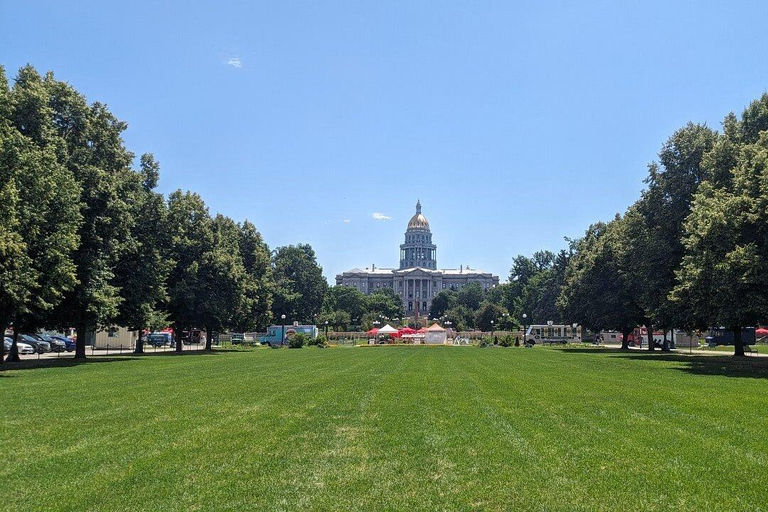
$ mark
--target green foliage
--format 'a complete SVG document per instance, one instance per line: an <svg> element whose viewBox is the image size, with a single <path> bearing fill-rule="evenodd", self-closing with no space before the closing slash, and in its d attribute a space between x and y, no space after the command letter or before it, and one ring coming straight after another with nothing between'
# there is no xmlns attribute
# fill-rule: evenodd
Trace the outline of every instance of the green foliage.
<svg viewBox="0 0 768 512"><path fill-rule="evenodd" d="M287 318L297 321L306 321L314 318L320 313L328 286L326 281L322 274L322 269L317 263L314 251L309 244L299 244L276 248L272 256L272 265L274 278L276 286L272 311L274 318L279 318L284 313Z"/></svg>
<svg viewBox="0 0 768 512"><path fill-rule="evenodd" d="M399 318L404 316L404 312L401 299L397 293L392 289L388 287L378 289L367 297L368 307L369 312L391 318ZM354 316L352 318L360 318Z"/></svg>
<svg viewBox="0 0 768 512"><path fill-rule="evenodd" d="M308 346L310 346L327 347L328 343L328 341L324 334L319 334L318 336L314 338L310 338L307 343Z"/></svg>
<svg viewBox="0 0 768 512"><path fill-rule="evenodd" d="M458 304L472 311L477 310L484 298L484 293L480 283L472 282L462 287L459 291L457 296Z"/></svg>
<svg viewBox="0 0 768 512"><path fill-rule="evenodd" d="M246 220L240 227L239 248L245 273L241 299L233 318L233 326L237 331L244 332L264 328L270 320L272 301L274 290L269 248L254 225Z"/></svg>
<svg viewBox="0 0 768 512"><path fill-rule="evenodd" d="M459 305L458 294L455 290L440 290L432 300L429 316L433 318L440 318L453 308L457 307Z"/></svg>
<svg viewBox="0 0 768 512"><path fill-rule="evenodd" d="M627 252L631 250L631 244L626 240L623 220L618 216L608 224L600 223L592 225L586 232L584 237L577 242L575 255L570 261L566 270L565 282L557 303L564 316L591 330L614 329L624 333L624 337L642 322L643 311L636 301L630 276L634 269L628 266Z"/></svg>
<svg viewBox="0 0 768 512"><path fill-rule="evenodd" d="M474 322L475 326L483 331L490 331L499 328L500 321L506 311L501 306L487 302L483 302L475 313L474 318Z"/></svg>
<svg viewBox="0 0 768 512"><path fill-rule="evenodd" d="M297 333L289 337L288 346L290 348L301 348L305 345L308 345L311 340L311 336L307 334L303 333Z"/></svg>

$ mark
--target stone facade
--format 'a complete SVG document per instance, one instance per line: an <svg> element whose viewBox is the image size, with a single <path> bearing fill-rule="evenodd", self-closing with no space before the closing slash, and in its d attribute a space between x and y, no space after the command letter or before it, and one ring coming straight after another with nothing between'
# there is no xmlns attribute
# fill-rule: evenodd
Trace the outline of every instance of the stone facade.
<svg viewBox="0 0 768 512"><path fill-rule="evenodd" d="M416 212L409 222L405 234L405 241L400 247L400 265L399 269L389 268L378 268L374 265L365 269L356 268L345 272L336 276L336 284L355 287L364 293L370 294L382 288L391 288L401 297L407 316L426 315L431 307L431 301L439 291L449 289L458 290L470 283L478 283L485 290L497 286L500 278L489 273L463 266L458 269L437 269L437 247L432 242L432 235L428 221L421 213L421 204L417 201Z"/></svg>

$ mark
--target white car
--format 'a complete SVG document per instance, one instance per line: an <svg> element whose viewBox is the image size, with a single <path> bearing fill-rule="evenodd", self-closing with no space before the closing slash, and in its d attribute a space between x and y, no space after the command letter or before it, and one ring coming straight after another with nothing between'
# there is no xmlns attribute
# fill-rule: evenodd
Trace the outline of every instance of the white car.
<svg viewBox="0 0 768 512"><path fill-rule="evenodd" d="M35 352L34 348L30 345L19 341L17 341L17 346L19 354L34 354ZM9 353L11 349L12 343L12 339L5 336L4 343L5 353Z"/></svg>

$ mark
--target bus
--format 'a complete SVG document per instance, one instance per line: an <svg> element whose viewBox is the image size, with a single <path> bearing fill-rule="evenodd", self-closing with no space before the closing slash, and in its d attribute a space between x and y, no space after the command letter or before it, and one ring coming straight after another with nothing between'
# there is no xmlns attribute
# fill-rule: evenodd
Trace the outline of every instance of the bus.
<svg viewBox="0 0 768 512"><path fill-rule="evenodd" d="M722 327L711 327L709 334L705 339L709 347L714 347L720 345L734 345L735 343L733 330ZM755 327L746 327L742 329L742 341L744 345L754 345L756 341Z"/></svg>
<svg viewBox="0 0 768 512"><path fill-rule="evenodd" d="M570 325L555 324L551 325L530 325L526 331L523 343L531 345L548 343L555 344L577 343L581 342L581 326L574 327Z"/></svg>

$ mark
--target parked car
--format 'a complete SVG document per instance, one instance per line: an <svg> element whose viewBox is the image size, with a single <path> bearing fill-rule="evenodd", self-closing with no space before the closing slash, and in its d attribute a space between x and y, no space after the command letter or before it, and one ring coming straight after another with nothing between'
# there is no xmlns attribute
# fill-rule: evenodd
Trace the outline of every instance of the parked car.
<svg viewBox="0 0 768 512"><path fill-rule="evenodd" d="M20 337L26 343L30 345L34 348L37 353L51 352L50 344L29 334L21 334Z"/></svg>
<svg viewBox="0 0 768 512"><path fill-rule="evenodd" d="M66 350L66 343L49 335L45 334L37 334L36 336L49 343L53 352L62 352Z"/></svg>
<svg viewBox="0 0 768 512"><path fill-rule="evenodd" d="M56 335L52 335L52 337L65 343L65 348L67 352L75 351L76 347L76 342L70 338L63 336Z"/></svg>
<svg viewBox="0 0 768 512"><path fill-rule="evenodd" d="M171 333L165 332L155 332L148 335L146 341L147 344L153 346L164 346L172 344L172 337Z"/></svg>
<svg viewBox="0 0 768 512"><path fill-rule="evenodd" d="M18 341L17 342L17 348L19 354L35 354L35 349L31 345ZM12 338L8 337L4 337L4 344L5 352L8 353L10 352L12 345Z"/></svg>

